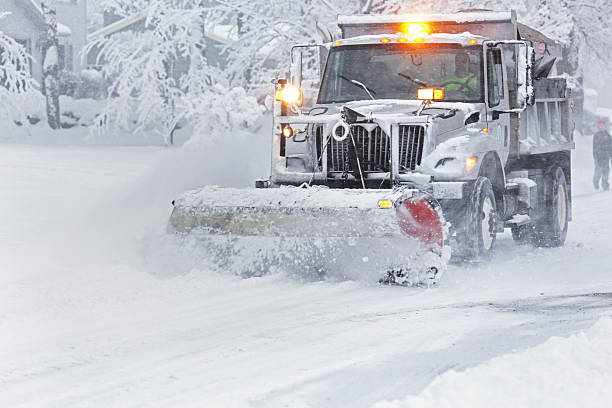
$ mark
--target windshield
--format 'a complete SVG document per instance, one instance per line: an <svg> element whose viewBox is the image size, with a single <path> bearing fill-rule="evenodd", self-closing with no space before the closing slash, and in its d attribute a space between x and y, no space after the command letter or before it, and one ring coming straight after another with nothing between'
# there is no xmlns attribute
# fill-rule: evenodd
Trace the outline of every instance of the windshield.
<svg viewBox="0 0 612 408"><path fill-rule="evenodd" d="M482 78L482 49L478 47L464 47L458 44L371 44L333 48L330 53L320 91L318 103L323 104L369 99L416 99L417 89L425 87L437 87L445 89L445 101L458 102L480 102L484 101Z"/></svg>

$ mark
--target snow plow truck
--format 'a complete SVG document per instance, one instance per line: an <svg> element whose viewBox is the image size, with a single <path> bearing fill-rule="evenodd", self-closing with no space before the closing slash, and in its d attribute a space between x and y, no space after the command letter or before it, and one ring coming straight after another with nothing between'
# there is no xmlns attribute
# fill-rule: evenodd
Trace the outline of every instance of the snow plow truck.
<svg viewBox="0 0 612 408"><path fill-rule="evenodd" d="M471 12L443 15L377 15L339 16L338 23L342 36L334 38L322 28L325 44L293 46L290 72L285 79L275 79L271 175L251 189L207 187L185 193L175 200L169 228L177 234L196 234L210 242L219 263L227 262L227 255L253 256L244 273L264 273L273 261L323 271L327 268L364 268L380 277L382 282L409 285L435 282L450 256L471 259L488 258L498 234L509 228L519 243L548 247L563 246L571 217L571 151L574 147L571 94L562 46L535 30L517 22L515 12ZM320 78L314 87L303 82L303 56L315 49L320 58Z"/></svg>

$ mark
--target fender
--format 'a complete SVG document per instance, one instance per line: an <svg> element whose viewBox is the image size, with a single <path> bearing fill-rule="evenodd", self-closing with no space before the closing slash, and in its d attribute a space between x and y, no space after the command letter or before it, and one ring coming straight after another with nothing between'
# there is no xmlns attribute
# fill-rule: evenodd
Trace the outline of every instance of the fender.
<svg viewBox="0 0 612 408"><path fill-rule="evenodd" d="M505 172L497 152L491 151L484 155L479 167L478 176L485 177L489 179L491 183L497 200L502 199L505 188Z"/></svg>

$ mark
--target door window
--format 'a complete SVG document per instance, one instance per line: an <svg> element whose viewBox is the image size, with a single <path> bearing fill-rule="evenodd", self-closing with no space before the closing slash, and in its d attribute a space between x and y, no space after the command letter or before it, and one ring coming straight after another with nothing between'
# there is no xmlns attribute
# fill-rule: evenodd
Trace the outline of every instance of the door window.
<svg viewBox="0 0 612 408"><path fill-rule="evenodd" d="M489 107L493 107L498 106L504 97L503 74L501 52L499 49L490 49L487 53L487 73L488 99Z"/></svg>

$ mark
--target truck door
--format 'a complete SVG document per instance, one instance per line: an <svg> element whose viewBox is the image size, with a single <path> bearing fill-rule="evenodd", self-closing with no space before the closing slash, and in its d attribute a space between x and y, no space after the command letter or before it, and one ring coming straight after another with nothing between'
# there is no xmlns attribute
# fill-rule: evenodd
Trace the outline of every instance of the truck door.
<svg viewBox="0 0 612 408"><path fill-rule="evenodd" d="M501 48L497 46L486 49L485 67L486 75L486 90L487 124L490 137L494 138L497 152L504 166L509 155L510 140L510 123L509 102L507 82L507 74L503 60L503 54Z"/></svg>

